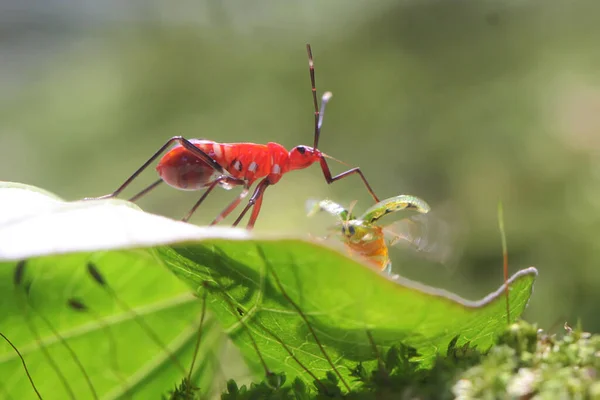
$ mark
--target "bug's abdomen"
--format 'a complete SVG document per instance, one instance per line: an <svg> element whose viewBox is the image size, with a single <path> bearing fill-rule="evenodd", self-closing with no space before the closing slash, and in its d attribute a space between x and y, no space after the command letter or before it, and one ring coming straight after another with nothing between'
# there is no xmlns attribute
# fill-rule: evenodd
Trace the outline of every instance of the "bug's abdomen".
<svg viewBox="0 0 600 400"><path fill-rule="evenodd" d="M352 241L350 240L345 242L346 246L354 253L364 258L371 264L383 271L387 266L389 262L389 257L387 245L383 233L380 235L376 235L376 237L370 240Z"/></svg>
<svg viewBox="0 0 600 400"><path fill-rule="evenodd" d="M169 185L180 190L198 190L206 186L211 180L216 171L208 164L199 158L195 156L182 146L177 146L163 156L156 168L162 180Z"/></svg>

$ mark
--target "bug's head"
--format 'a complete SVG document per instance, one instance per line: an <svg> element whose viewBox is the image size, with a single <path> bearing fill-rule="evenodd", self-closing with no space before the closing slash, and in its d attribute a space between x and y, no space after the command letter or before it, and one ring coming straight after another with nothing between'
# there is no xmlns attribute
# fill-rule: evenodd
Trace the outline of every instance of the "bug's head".
<svg viewBox="0 0 600 400"><path fill-rule="evenodd" d="M359 242L368 241L372 239L374 235L374 231L379 227L365 225L364 222L365 221L353 219L352 220L342 221L338 227L341 235L346 242Z"/></svg>
<svg viewBox="0 0 600 400"><path fill-rule="evenodd" d="M347 238L350 238L356 235L356 228L353 224L347 223L350 221L344 221L341 225L341 235Z"/></svg>
<svg viewBox="0 0 600 400"><path fill-rule="evenodd" d="M289 162L290 170L304 169L316 162L323 157L322 153L320 151L308 146L301 145L293 148L289 153Z"/></svg>

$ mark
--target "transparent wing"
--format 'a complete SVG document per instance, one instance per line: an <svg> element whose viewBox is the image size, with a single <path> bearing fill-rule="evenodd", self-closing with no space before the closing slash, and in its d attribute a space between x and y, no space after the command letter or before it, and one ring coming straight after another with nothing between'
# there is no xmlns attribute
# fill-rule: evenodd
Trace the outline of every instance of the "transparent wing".
<svg viewBox="0 0 600 400"><path fill-rule="evenodd" d="M448 266L455 258L458 250L456 241L457 237L457 233L451 224L431 214L419 214L391 223L383 228L388 240L388 246L403 246L412 250L428 260L440 263Z"/></svg>
<svg viewBox="0 0 600 400"><path fill-rule="evenodd" d="M309 199L306 203L306 209L308 216L312 216L319 212L323 211L337 217L342 221L355 218L351 214L351 205L350 211L345 209L343 206L330 200L324 200L318 201L313 199Z"/></svg>

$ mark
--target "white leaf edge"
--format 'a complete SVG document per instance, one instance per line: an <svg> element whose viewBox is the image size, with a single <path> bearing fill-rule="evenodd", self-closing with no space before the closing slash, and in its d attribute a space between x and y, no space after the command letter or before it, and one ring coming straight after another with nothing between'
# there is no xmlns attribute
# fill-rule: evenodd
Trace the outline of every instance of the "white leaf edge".
<svg viewBox="0 0 600 400"><path fill-rule="evenodd" d="M117 199L105 200L93 200L69 202L63 201L49 193L27 185L0 181L0 261L14 261L32 257L80 252L127 249L162 245L207 239L224 239L239 240L251 238L251 234L246 229L219 227L203 227L144 212L129 202Z"/></svg>

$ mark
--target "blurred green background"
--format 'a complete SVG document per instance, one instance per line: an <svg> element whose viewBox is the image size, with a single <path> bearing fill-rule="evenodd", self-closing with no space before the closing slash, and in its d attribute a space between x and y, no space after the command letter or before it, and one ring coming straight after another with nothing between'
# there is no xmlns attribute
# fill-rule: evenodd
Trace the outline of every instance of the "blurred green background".
<svg viewBox="0 0 600 400"><path fill-rule="evenodd" d="M392 251L396 271L473 299L499 287L502 279L502 258L496 211L498 201L503 200L511 272L533 265L541 272L526 317L546 329L581 320L585 329L599 332L600 251L597 241L600 223L600 32L600 4L594 1L548 2L522 1L307 1L297 2L257 1L112 2L71 4L57 0L42 2L3 2L0 9L0 179L37 185L72 200L110 193L172 135L223 141L278 142L289 148L299 144L312 145L313 116L305 43L313 45L318 92L333 91L320 144L323 151L361 168L381 198L402 194L419 195L433 206L435 217L448 223L436 240L454 251L447 265L429 261L400 262L404 254L399 248ZM318 166L291 173L267 191L256 231L306 233L331 220L306 217L305 200L329 198L346 205L357 199L360 211L372 203L359 179L350 178L328 187ZM200 194L176 191L164 185L138 203L148 211L181 219ZM208 223L238 191L217 190L191 221L198 224ZM157 179L152 167L128 194ZM340 173L345 166L333 164L331 168Z"/></svg>

